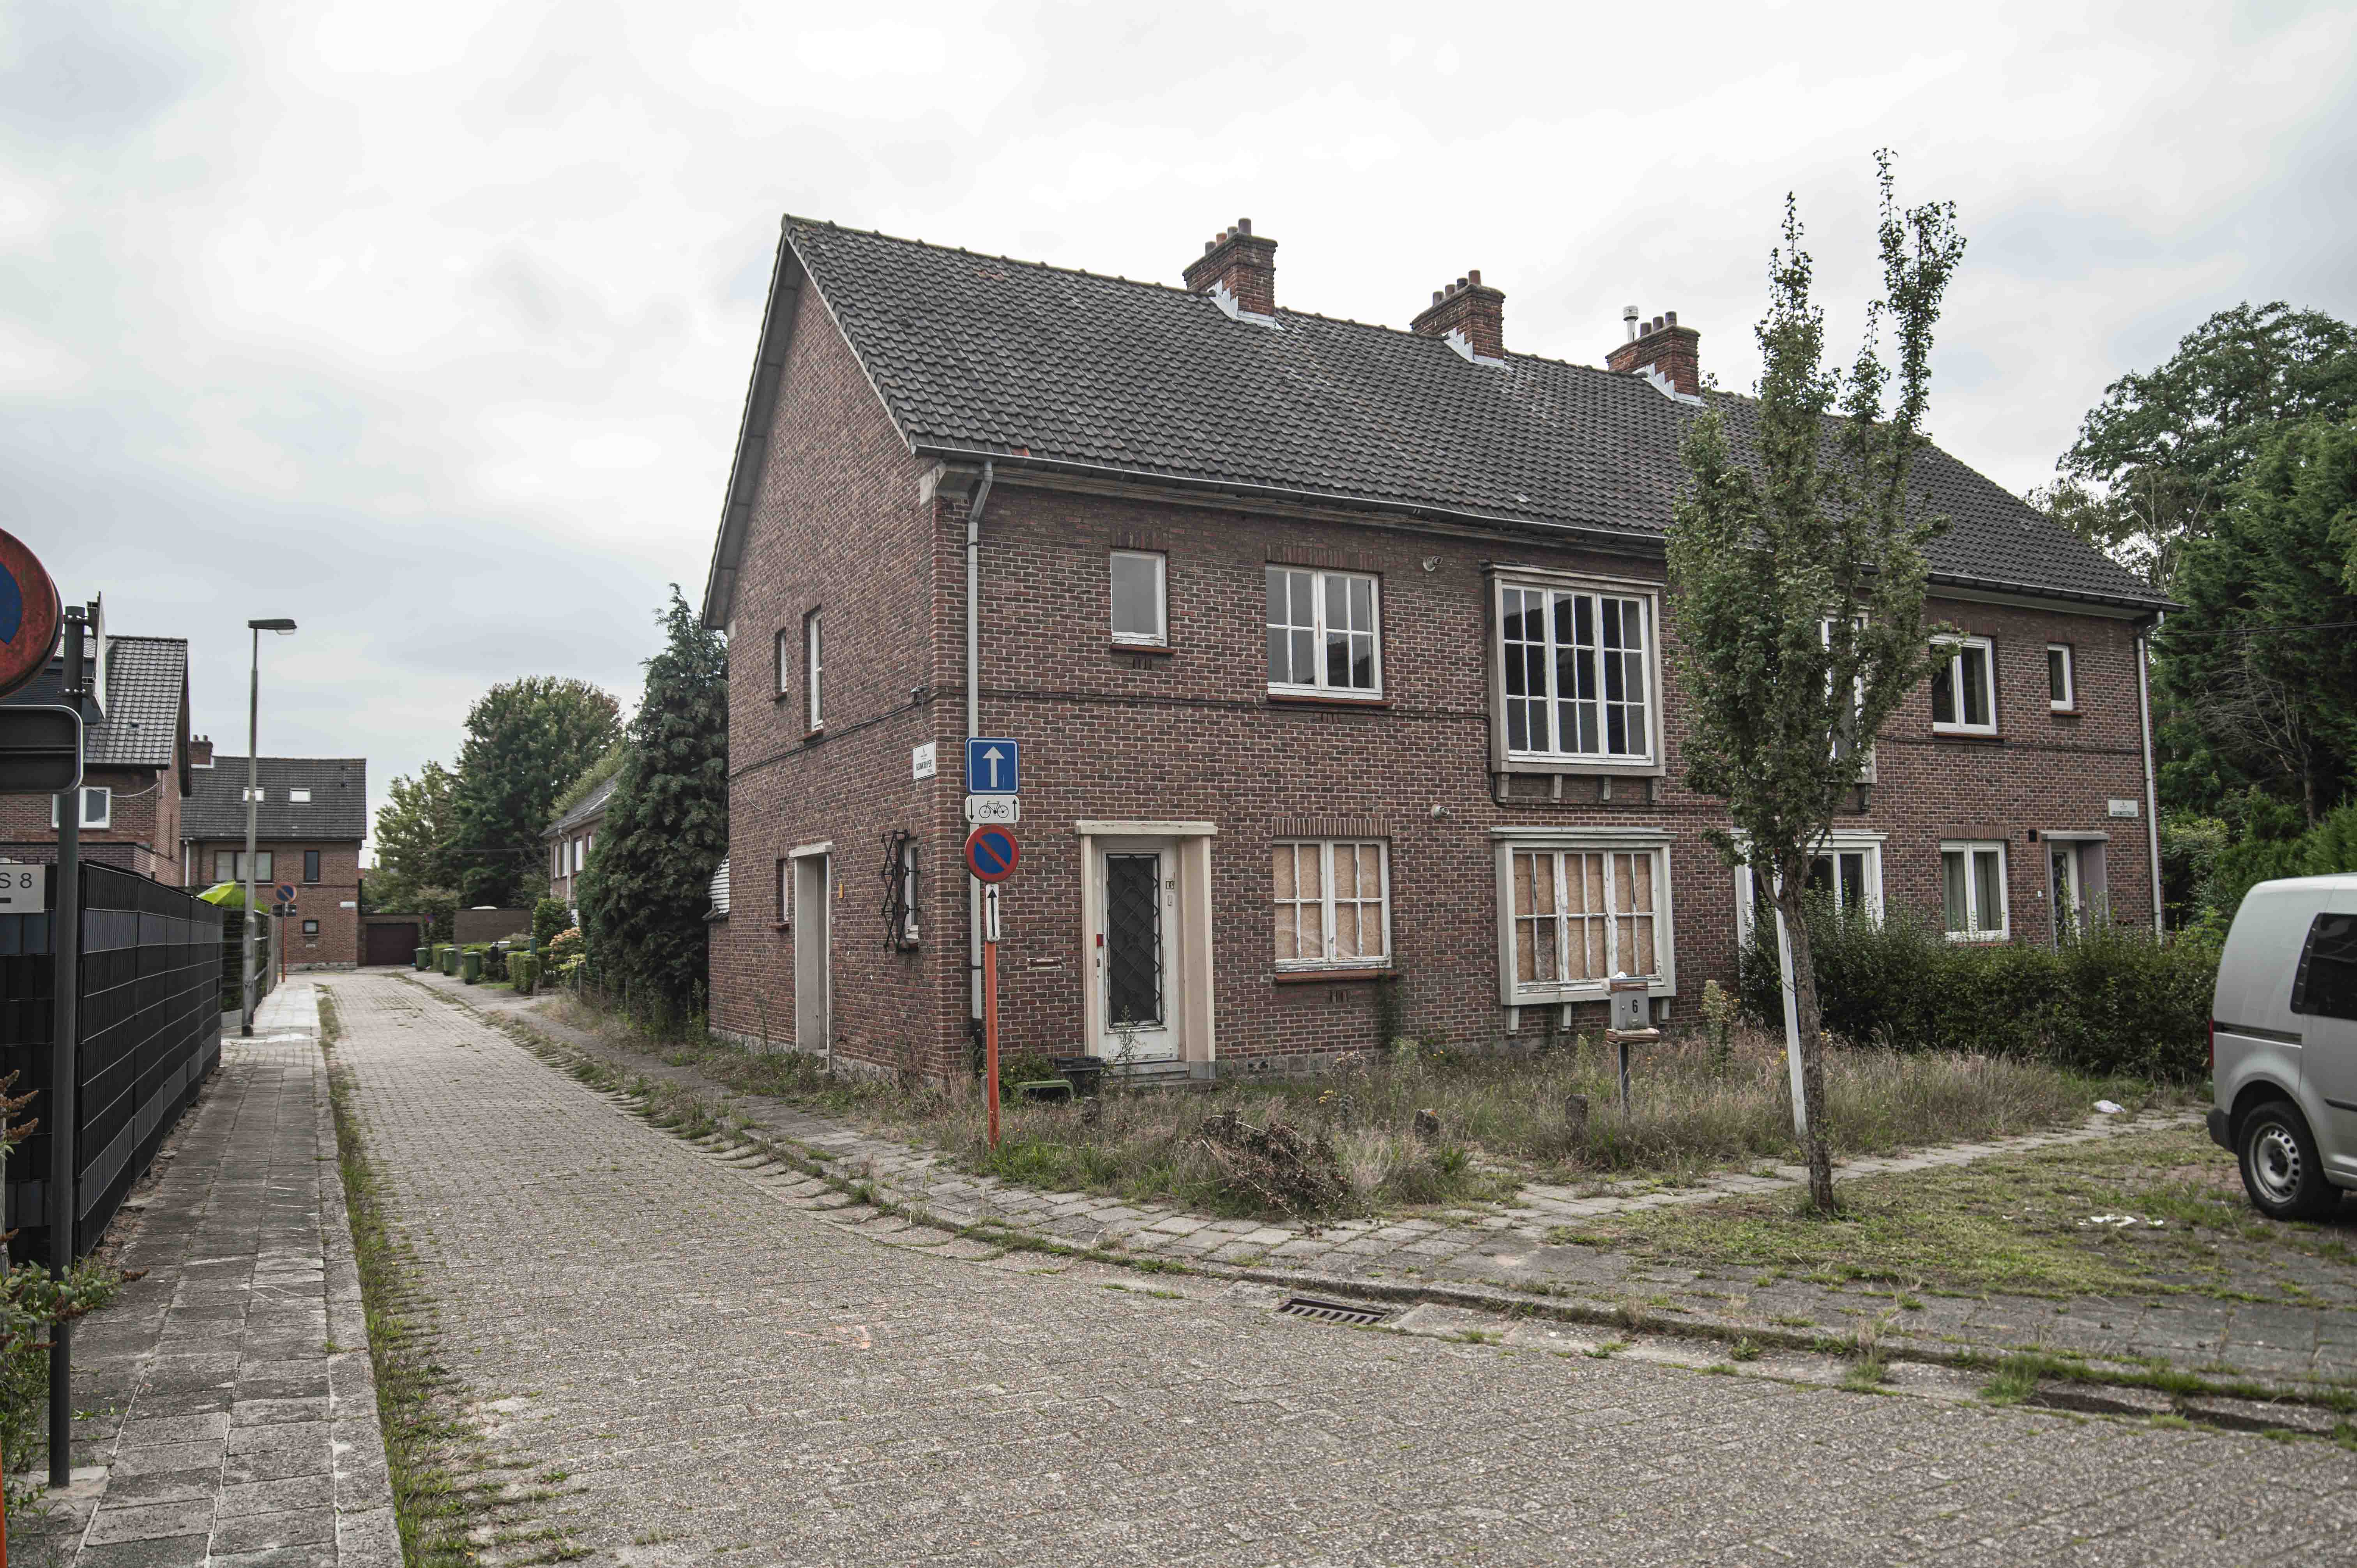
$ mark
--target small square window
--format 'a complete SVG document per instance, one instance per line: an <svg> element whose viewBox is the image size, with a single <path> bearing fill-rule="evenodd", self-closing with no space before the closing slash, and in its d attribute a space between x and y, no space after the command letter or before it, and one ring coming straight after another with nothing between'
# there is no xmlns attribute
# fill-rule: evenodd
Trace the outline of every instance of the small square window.
<svg viewBox="0 0 2357 1568"><path fill-rule="evenodd" d="M307 788L293 788L288 790L288 800L296 803L308 803L311 800L311 790Z"/></svg>
<svg viewBox="0 0 2357 1568"><path fill-rule="evenodd" d="M2075 709L2075 676L2073 650L2070 644L2051 643L2047 646L2047 652L2050 709L2054 711L2070 711Z"/></svg>
<svg viewBox="0 0 2357 1568"><path fill-rule="evenodd" d="M81 790L81 827L85 830L95 829L102 830L111 827L111 787L86 786ZM55 831L59 825L56 795L50 797L50 826Z"/></svg>
<svg viewBox="0 0 2357 1568"><path fill-rule="evenodd" d="M303 934L307 937L316 937L319 930L319 921L315 918L305 918L302 923Z"/></svg>
<svg viewBox="0 0 2357 1568"><path fill-rule="evenodd" d="M1939 733L1993 735L1996 733L1994 646L1988 638L1943 639L1933 645L1935 661L1932 680L1932 728Z"/></svg>
<svg viewBox="0 0 2357 1568"><path fill-rule="evenodd" d="M1168 640L1166 558L1159 553L1113 551L1110 559L1111 631L1114 642L1162 647Z"/></svg>

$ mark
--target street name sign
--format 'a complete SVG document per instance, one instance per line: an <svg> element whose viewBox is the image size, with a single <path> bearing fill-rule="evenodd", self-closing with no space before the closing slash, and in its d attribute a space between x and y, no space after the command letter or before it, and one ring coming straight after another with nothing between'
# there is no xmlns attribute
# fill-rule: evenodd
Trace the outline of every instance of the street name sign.
<svg viewBox="0 0 2357 1568"><path fill-rule="evenodd" d="M968 794L1013 795L1019 791L1019 747L1016 740L1001 737L971 737L965 741L965 781Z"/></svg>
<svg viewBox="0 0 2357 1568"><path fill-rule="evenodd" d="M965 842L964 858L968 868L976 878L986 884L1001 883L1013 874L1019 861L1019 847L1012 830L995 824L975 827Z"/></svg>
<svg viewBox="0 0 2357 1568"><path fill-rule="evenodd" d="M973 825L990 824L1015 825L1020 822L1019 795L983 795L970 794L965 797L964 809L965 819Z"/></svg>
<svg viewBox="0 0 2357 1568"><path fill-rule="evenodd" d="M47 865L0 865L0 914L40 913L46 908L49 869Z"/></svg>

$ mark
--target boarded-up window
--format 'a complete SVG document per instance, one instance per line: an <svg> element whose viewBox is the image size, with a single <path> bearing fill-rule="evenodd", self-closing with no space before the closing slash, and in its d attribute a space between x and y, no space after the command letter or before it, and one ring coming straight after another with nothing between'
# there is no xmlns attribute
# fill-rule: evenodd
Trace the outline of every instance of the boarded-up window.
<svg viewBox="0 0 2357 1568"><path fill-rule="evenodd" d="M1277 843L1273 849L1272 878L1275 916L1274 960L1280 968L1382 964L1388 961L1388 872L1386 849L1382 842L1305 841Z"/></svg>
<svg viewBox="0 0 2357 1568"><path fill-rule="evenodd" d="M1660 850L1532 849L1512 851L1511 871L1512 969L1517 987L1549 988L1601 983L1616 973L1649 977L1661 973Z"/></svg>

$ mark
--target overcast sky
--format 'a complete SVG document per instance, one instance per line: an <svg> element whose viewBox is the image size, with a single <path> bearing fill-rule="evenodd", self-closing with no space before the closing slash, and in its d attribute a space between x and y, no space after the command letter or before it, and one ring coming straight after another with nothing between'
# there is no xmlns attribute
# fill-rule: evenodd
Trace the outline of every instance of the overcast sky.
<svg viewBox="0 0 2357 1568"><path fill-rule="evenodd" d="M373 787L456 751L467 706L491 682L533 672L584 677L632 702L667 582L700 601L780 211L1171 284L1212 231L1243 215L1277 242L1280 304L1395 326L1470 266L1505 291L1509 349L1599 363L1629 303L1700 328L1706 371L1747 390L1780 201L1798 192L1843 359L1873 283L1871 150L1896 147L1904 199L1953 199L1971 245L1939 332L1932 424L1946 446L2016 490L2042 481L2109 380L2156 361L2209 311L2276 297L2357 317L2357 15L2348 5L752 5L578 3L110 5L99 0L5 0L0 37L0 523L32 544L73 600L103 591L110 630L190 639L196 729L243 750L247 618L292 615L303 631L264 649L264 751L368 757Z"/></svg>

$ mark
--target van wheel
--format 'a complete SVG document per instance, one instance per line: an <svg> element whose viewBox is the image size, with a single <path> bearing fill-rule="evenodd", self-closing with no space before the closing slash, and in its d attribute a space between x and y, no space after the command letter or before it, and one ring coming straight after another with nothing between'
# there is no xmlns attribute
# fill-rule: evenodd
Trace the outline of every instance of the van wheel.
<svg viewBox="0 0 2357 1568"><path fill-rule="evenodd" d="M2316 1219L2329 1215L2338 1204L2339 1195L2326 1178L2312 1134L2300 1112L2288 1102L2275 1101L2255 1108L2244 1117L2237 1140L2241 1174L2251 1202L2262 1213L2275 1219Z"/></svg>

